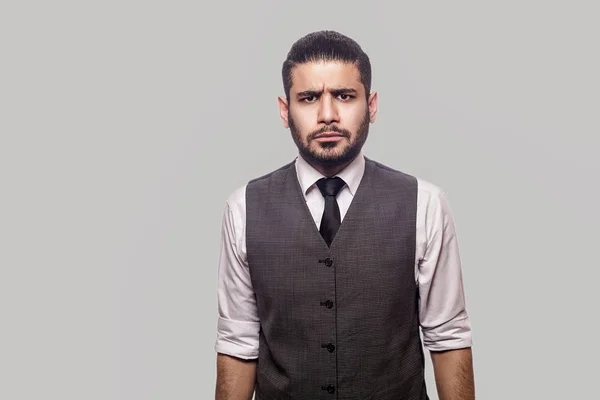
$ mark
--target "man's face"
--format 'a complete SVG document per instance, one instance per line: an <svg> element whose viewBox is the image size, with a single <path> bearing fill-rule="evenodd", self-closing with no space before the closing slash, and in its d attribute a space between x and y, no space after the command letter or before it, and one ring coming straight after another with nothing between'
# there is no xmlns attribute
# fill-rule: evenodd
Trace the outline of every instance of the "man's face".
<svg viewBox="0 0 600 400"><path fill-rule="evenodd" d="M302 156L310 162L325 165L339 165L351 161L360 151L368 137L369 123L374 122L377 109L377 94L373 93L367 98L364 87L360 80L358 68L353 64L348 63L324 61L303 64L293 67L289 101L281 97L279 99L280 114L285 127L290 129L293 138Z"/></svg>

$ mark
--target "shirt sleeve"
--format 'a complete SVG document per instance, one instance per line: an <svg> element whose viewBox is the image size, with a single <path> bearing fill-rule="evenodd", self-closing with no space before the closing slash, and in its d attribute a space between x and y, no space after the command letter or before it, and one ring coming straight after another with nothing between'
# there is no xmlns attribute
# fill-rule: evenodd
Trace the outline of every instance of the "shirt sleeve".
<svg viewBox="0 0 600 400"><path fill-rule="evenodd" d="M234 192L227 201L222 221L221 240L221 248L218 269L218 288L217 292L218 308L217 338L215 345L216 352L246 359L253 359L258 357L259 330L260 326L245 250L245 192L242 188Z"/></svg>
<svg viewBox="0 0 600 400"><path fill-rule="evenodd" d="M418 267L419 307L419 315L423 338L424 346L431 351L438 351L464 348L472 346L471 327L467 312L463 283L461 262L454 221L448 200L444 192L439 189L432 192L426 205L425 224L426 249Z"/></svg>

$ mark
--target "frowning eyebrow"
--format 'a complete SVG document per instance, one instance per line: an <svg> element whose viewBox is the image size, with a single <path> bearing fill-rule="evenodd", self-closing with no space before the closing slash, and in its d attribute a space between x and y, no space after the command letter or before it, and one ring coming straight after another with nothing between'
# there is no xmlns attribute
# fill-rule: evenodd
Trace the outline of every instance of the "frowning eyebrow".
<svg viewBox="0 0 600 400"><path fill-rule="evenodd" d="M357 90L350 88L337 88L328 90L328 92L335 96L344 95L357 95ZM306 97L319 97L323 94L323 90L308 90L297 93L297 98Z"/></svg>

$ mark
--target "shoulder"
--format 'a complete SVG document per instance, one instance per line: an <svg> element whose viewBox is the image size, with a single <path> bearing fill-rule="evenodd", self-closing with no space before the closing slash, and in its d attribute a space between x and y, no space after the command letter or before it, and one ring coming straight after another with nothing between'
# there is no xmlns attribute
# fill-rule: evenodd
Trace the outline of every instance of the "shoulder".
<svg viewBox="0 0 600 400"><path fill-rule="evenodd" d="M420 178L416 178L418 185L418 193L420 198L428 201L429 202L433 200L438 199L444 194L444 190L438 185L430 181Z"/></svg>
<svg viewBox="0 0 600 400"><path fill-rule="evenodd" d="M366 160L372 170L374 175L379 182L384 185L391 185L394 187L399 187L405 190L409 188L410 192L417 195L420 199L429 197L436 194L437 186L416 176L394 168L377 161L367 158Z"/></svg>
<svg viewBox="0 0 600 400"><path fill-rule="evenodd" d="M373 166L380 175L389 177L400 181L409 182L416 187L418 200L418 204L426 206L440 206L440 203L445 199L445 193L442 187L430 181L407 173L371 159L367 159Z"/></svg>
<svg viewBox="0 0 600 400"><path fill-rule="evenodd" d="M446 193L444 189L438 185L429 181L419 178L418 181L419 186L418 193L418 198L417 202L419 211L425 220L427 225L436 224L441 221L444 225L453 220L453 213Z"/></svg>
<svg viewBox="0 0 600 400"><path fill-rule="evenodd" d="M232 191L227 197L226 202L227 207L231 210L238 209L244 205L245 201L245 196L247 185L246 183L240 186L239 186Z"/></svg>
<svg viewBox="0 0 600 400"><path fill-rule="evenodd" d="M271 178L277 178L286 174L294 165L294 161L291 162L268 173L253 179L234 189L228 196L226 200L226 204L229 210L235 214L242 215L245 213L246 196L248 189L252 189L263 184L268 183Z"/></svg>
<svg viewBox="0 0 600 400"><path fill-rule="evenodd" d="M394 177L412 181L416 183L416 177L399 170L391 167L380 162L365 157L367 164L371 164L373 168L376 172L385 176Z"/></svg>
<svg viewBox="0 0 600 400"><path fill-rule="evenodd" d="M256 178L250 180L247 185L250 186L257 185L263 183L273 178L280 178L286 175L289 170L293 168L295 164L295 160L288 163L270 172Z"/></svg>

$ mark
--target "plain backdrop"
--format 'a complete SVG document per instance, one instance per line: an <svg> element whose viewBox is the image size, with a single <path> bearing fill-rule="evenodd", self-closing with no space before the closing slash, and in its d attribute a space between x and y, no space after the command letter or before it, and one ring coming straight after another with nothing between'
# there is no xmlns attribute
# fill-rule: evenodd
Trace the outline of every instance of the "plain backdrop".
<svg viewBox="0 0 600 400"><path fill-rule="evenodd" d="M600 34L599 7L595 1L409 2L288 1L220 2L182 1L2 1L0 20L0 399L89 400L214 399L217 266L221 219L226 197L237 187L294 159L297 149L279 120L276 98L283 93L280 66L293 42L311 31L333 28L357 40L372 59L374 89L380 93L380 110L364 150L367 156L438 185L448 193L457 227L473 333L477 398L484 400L593 398L597 395L599 236ZM428 356L427 377L431 399L437 399Z"/></svg>

